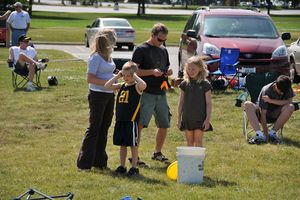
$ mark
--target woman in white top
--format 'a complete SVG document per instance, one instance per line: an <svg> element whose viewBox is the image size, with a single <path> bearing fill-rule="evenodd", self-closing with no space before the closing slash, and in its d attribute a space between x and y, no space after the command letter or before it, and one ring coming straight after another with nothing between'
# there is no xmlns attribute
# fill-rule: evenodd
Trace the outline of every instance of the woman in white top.
<svg viewBox="0 0 300 200"><path fill-rule="evenodd" d="M108 157L106 153L107 136L109 127L110 127L113 115L114 103L114 92L104 88L105 83L111 78L113 77L113 73L115 69L115 64L111 56L114 44L116 40L116 33L112 30L107 29L98 33L95 37L94 43L92 47L92 52L88 60L87 73L87 81L89 84L89 91L88 98L90 111L89 122L89 126L85 133L77 161L77 166L80 171L84 171L89 170L93 167L100 169L106 169Z"/></svg>

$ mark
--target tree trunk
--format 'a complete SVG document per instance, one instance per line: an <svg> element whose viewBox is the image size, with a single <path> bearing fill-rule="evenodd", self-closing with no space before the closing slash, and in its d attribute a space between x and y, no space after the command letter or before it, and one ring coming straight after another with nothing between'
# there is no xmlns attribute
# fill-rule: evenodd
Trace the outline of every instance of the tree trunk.
<svg viewBox="0 0 300 200"><path fill-rule="evenodd" d="M29 5L28 12L31 17L32 15L32 8L33 0L29 0Z"/></svg>

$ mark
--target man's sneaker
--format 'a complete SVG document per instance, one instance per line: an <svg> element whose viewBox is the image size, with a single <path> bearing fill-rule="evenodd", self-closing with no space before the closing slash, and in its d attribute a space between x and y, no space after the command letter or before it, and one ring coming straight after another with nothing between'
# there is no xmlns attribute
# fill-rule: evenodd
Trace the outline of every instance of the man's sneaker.
<svg viewBox="0 0 300 200"><path fill-rule="evenodd" d="M44 70L47 66L47 64L46 63L42 63L40 62L36 65L38 69Z"/></svg>
<svg viewBox="0 0 300 200"><path fill-rule="evenodd" d="M149 168L149 165L144 162L145 161L140 160L139 156L138 158L137 165L140 167L145 168ZM132 158L128 158L129 162L132 163Z"/></svg>
<svg viewBox="0 0 300 200"><path fill-rule="evenodd" d="M152 160L155 160L163 162L168 161L168 158L164 156L161 152L157 152L157 153L154 152L152 156Z"/></svg>
<svg viewBox="0 0 300 200"><path fill-rule="evenodd" d="M266 143L266 139L265 136L261 136L257 135L254 137L249 139L248 142L250 144L259 144L257 145L261 144Z"/></svg>
<svg viewBox="0 0 300 200"><path fill-rule="evenodd" d="M276 134L271 134L273 135L269 135L269 139L271 143L280 144L281 142L281 141L277 136Z"/></svg>
<svg viewBox="0 0 300 200"><path fill-rule="evenodd" d="M124 174L128 171L127 170L125 167L121 166L119 166L115 171L115 173L120 174Z"/></svg>
<svg viewBox="0 0 300 200"><path fill-rule="evenodd" d="M32 85L28 85L26 89L27 91L31 92L36 90L36 88Z"/></svg>
<svg viewBox="0 0 300 200"><path fill-rule="evenodd" d="M132 176L139 175L139 169L137 168L131 167L133 168L130 168L127 174L127 176L131 177Z"/></svg>

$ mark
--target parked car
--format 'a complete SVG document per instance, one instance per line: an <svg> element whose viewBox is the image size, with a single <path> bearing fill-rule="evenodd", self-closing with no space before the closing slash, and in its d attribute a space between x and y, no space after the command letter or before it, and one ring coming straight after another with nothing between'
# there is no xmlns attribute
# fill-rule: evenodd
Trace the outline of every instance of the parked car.
<svg viewBox="0 0 300 200"><path fill-rule="evenodd" d="M85 44L88 48L94 39L96 33L100 30L106 28L114 29L117 35L116 45L119 49L123 46L128 46L129 51L134 49L134 44L136 36L135 31L134 29L126 19L120 18L98 18L91 24L93 25L88 25L85 34Z"/></svg>
<svg viewBox="0 0 300 200"><path fill-rule="evenodd" d="M5 47L7 41L9 40L6 38L7 27L6 29L6 20L0 20L0 43L3 43Z"/></svg>
<svg viewBox="0 0 300 200"><path fill-rule="evenodd" d="M239 9L207 9L196 10L188 20L181 36L178 56L179 64L178 76L181 77L183 73L183 67L187 59L194 55L209 55L215 59L219 58L221 47L230 48L240 48L239 64L238 67L254 72L259 73L273 71L277 71L283 74L289 75L289 67L287 49L283 41L291 38L290 33L284 33L280 36L270 17L266 14L261 13L256 11Z"/></svg>
<svg viewBox="0 0 300 200"><path fill-rule="evenodd" d="M289 59L290 67L291 76L295 83L299 83L300 81L300 39L299 37L297 41L292 43L288 48Z"/></svg>

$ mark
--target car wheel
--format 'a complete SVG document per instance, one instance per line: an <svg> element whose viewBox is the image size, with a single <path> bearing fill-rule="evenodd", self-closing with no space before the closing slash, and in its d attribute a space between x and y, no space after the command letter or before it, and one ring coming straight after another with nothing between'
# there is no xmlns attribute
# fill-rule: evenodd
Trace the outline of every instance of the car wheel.
<svg viewBox="0 0 300 200"><path fill-rule="evenodd" d="M131 52L134 48L134 45L132 44L133 45L129 45L128 48Z"/></svg>
<svg viewBox="0 0 300 200"><path fill-rule="evenodd" d="M89 47L89 44L87 36L85 34L85 46L88 47Z"/></svg>
<svg viewBox="0 0 300 200"><path fill-rule="evenodd" d="M299 83L300 81L300 77L297 73L295 69L296 67L295 61L292 59L290 61L290 77L294 83Z"/></svg>
<svg viewBox="0 0 300 200"><path fill-rule="evenodd" d="M117 43L117 48L120 49L122 48L122 45L118 44Z"/></svg>

